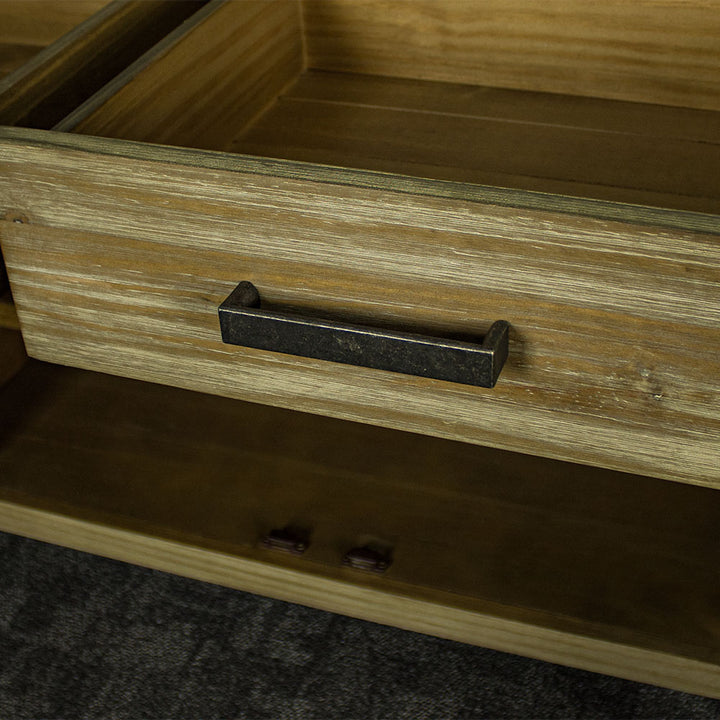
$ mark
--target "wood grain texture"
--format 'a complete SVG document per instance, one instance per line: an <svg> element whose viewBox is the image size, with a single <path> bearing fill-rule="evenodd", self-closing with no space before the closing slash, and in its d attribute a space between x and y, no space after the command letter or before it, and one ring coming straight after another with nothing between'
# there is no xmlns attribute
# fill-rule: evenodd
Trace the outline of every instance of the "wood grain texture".
<svg viewBox="0 0 720 720"><path fill-rule="evenodd" d="M33 357L244 399L540 455L699 484L719 486L720 249L717 234L682 228L719 228L716 217L576 201L555 208L552 197L508 193L507 201L524 197L523 204L494 204L500 191L450 185L364 173L323 172L286 163L274 165L221 154L174 150L16 129L3 132L1 188L3 249L29 352ZM451 334L481 335L495 319L506 318L512 325L510 358L496 388L488 390L222 345L216 308L241 278L253 281L267 301L377 325Z"/></svg>
<svg viewBox="0 0 720 720"><path fill-rule="evenodd" d="M485 0L481 3L451 0L303 0L309 67L315 68L600 97L720 110L720 5L717 0L678 2L655 0L631 3L620 0L591 4L581 0Z"/></svg>
<svg viewBox="0 0 720 720"><path fill-rule="evenodd" d="M700 211L720 213L720 114L703 111L441 83L318 71L306 73L252 128L218 149L263 156L370 169L403 174L521 188Z"/></svg>
<svg viewBox="0 0 720 720"><path fill-rule="evenodd" d="M1 3L0 19L10 22L5 29L11 39L7 42L20 43L27 35L24 28L55 41L31 59L25 56L23 64L15 63L15 71L0 81L0 124L16 124L31 127L49 128L106 83L116 74L202 5L196 1L137 0L110 2L41 2L31 0L27 2ZM43 30L49 22L66 33L56 40ZM13 47L0 45L0 62L5 50Z"/></svg>
<svg viewBox="0 0 720 720"><path fill-rule="evenodd" d="M285 0L245 0L241 2L212 3L197 15L194 25L172 34L83 107L59 125L59 129L70 127L87 134L208 148L216 145L218 135L222 136L230 126L240 130L268 106L302 69L303 51L298 3ZM88 115L88 107L94 111L75 127L77 117Z"/></svg>
<svg viewBox="0 0 720 720"><path fill-rule="evenodd" d="M718 571L720 494L709 490L617 474L254 405L90 373L33 364L0 392L0 528L157 568L405 628L710 695L720 695L720 625L718 621ZM382 578L342 569L339 561L347 548L374 536L393 545L393 564ZM267 551L257 541L269 528L300 522L311 530L310 548L301 559Z"/></svg>

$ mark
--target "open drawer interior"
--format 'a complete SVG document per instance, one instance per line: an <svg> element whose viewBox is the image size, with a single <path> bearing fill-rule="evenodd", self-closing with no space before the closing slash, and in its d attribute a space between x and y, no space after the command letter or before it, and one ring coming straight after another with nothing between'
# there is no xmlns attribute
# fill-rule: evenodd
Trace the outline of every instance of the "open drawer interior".
<svg viewBox="0 0 720 720"><path fill-rule="evenodd" d="M210 5L60 125L82 133L427 177L715 213L720 207L720 18L706 3L687 3L669 8L645 4L601 6L567 0L538 4L524 0L475 4L460 1L412 0L390 3L379 0L250 0Z"/></svg>
<svg viewBox="0 0 720 720"><path fill-rule="evenodd" d="M231 586L412 629L701 693L720 695L719 553L720 493L708 489L658 481L246 403L32 361L0 391L0 525L5 530ZM303 530L308 549L300 555L264 548L262 538L270 531L287 527ZM382 552L391 562L382 574L342 566L345 552L365 545Z"/></svg>

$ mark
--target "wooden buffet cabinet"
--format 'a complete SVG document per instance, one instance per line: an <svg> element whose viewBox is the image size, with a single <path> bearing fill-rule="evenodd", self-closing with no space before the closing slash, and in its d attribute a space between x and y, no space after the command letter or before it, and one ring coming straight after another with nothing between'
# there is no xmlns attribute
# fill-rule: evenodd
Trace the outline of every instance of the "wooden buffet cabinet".
<svg viewBox="0 0 720 720"><path fill-rule="evenodd" d="M715 3L584 3L577 0L486 0L213 0L184 20L169 3L65 3L97 12L26 63L16 36L0 37L0 57L20 63L0 84L0 234L14 305L6 293L0 320L0 529L140 564L405 628L720 698L720 23ZM222 343L217 309L240 280L252 281L268 304L310 317L444 339L478 340L499 318L510 322L509 359L492 389ZM108 36L150 48L68 108L74 86L102 61ZM391 563L382 574L343 565L349 549L376 549ZM265 547L268 532L293 527L308 543L302 554ZM0 5L17 35L34 3ZM50 132L36 118L60 112ZM31 360L22 365L17 324ZM169 26L158 40L158 16Z"/></svg>

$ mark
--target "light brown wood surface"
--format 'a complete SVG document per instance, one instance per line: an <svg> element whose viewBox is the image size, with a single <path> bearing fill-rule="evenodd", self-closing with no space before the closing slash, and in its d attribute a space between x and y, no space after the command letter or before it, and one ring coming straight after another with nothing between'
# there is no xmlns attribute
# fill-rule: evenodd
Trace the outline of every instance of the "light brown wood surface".
<svg viewBox="0 0 720 720"><path fill-rule="evenodd" d="M206 580L398 626L699 693L720 696L720 630L717 607L720 495L710 490L623 475L280 410L95 374L33 363L0 393L0 528ZM393 546L393 564L384 576L366 575L339 566L345 550L373 538ZM302 524L311 531L309 551L299 558L263 550L257 543L264 532L287 523Z"/></svg>
<svg viewBox="0 0 720 720"><path fill-rule="evenodd" d="M219 144L216 149L279 158L283 158L442 179L528 189L691 210L720 213L720 113L574 97L351 74L309 71L246 133L227 132L232 141Z"/></svg>
<svg viewBox="0 0 720 720"><path fill-rule="evenodd" d="M16 70L0 81L0 123L49 128L177 25L199 8L202 3L188 0L137 0L109 2L21 0L21 2L0 2L0 70Z"/></svg>
<svg viewBox="0 0 720 720"><path fill-rule="evenodd" d="M118 135L130 139L207 148L213 148L231 127L240 131L271 103L302 69L303 53L298 3L285 0L245 0L241 2L213 2L198 14L190 27L185 27L170 35L102 92L102 110L76 126L78 131L93 135L111 136ZM71 115L59 128L75 125Z"/></svg>
<svg viewBox="0 0 720 720"><path fill-rule="evenodd" d="M720 251L717 216L679 213L339 170L148 146L33 131L5 130L1 148L2 244L29 353L34 357L253 401L691 483L719 486ZM223 345L220 339L216 307L243 278L255 282L265 301L370 324L436 333L482 335L497 318L512 323L510 357L496 388L489 390Z"/></svg>
<svg viewBox="0 0 720 720"><path fill-rule="evenodd" d="M463 2L307 1L302 19L296 1L211 3L111 84L65 124L88 133L321 162L474 183L444 182L22 130L0 130L0 234L31 355L53 361L229 397L225 398L33 363L19 373L25 355L7 303L0 311L0 529L329 610L638 680L720 697L719 553L720 421L720 261L717 176L718 112L717 3L533 3ZM495 390L485 390L221 345L216 307L241 278L256 282L265 300L338 318L440 334L481 334L500 317L512 322L511 356ZM362 576L338 566L344 550L370 539L394 546L394 563L384 577ZM19 93L6 107L27 113L67 69L87 63L87 48L108 48L110 34L92 33L76 64L30 65L39 95ZM260 534L291 521L312 529L312 548L300 559L259 549ZM469 87L467 82L703 108L687 110ZM479 182L706 212L675 212L477 186ZM396 78L309 72L292 85L304 64ZM584 463L579 467L488 449L481 444ZM592 468L590 464L710 487L703 488ZM229 398L307 410L310 417ZM411 430L438 438L397 433L370 424ZM2 44L10 60L17 65L23 52Z"/></svg>
<svg viewBox="0 0 720 720"><path fill-rule="evenodd" d="M720 110L720 4L717 0L628 2L619 0L591 3L581 0L484 0L480 2L457 0L303 0L309 68L315 68L600 97Z"/></svg>

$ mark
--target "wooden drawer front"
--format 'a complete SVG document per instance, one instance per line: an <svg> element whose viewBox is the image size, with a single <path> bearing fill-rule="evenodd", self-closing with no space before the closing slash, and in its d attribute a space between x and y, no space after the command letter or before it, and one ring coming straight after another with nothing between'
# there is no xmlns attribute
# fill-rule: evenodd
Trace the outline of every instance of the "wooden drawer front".
<svg viewBox="0 0 720 720"><path fill-rule="evenodd" d="M720 250L715 217L581 201L554 201L528 193L487 192L468 186L328 169L319 174L316 167L34 131L5 130L2 141L2 244L28 350L33 357L247 400L699 484L720 485L720 394L718 383L720 336ZM495 389L485 389L222 345L216 308L240 280L252 280L267 301L374 324L405 327L433 333L478 334L500 317L512 323L510 357Z"/></svg>
<svg viewBox="0 0 720 720"><path fill-rule="evenodd" d="M204 3L196 1L134 0L0 0L0 125L20 125L29 127L50 128L169 32L197 11ZM24 355L19 332L16 313L6 281L3 259L0 254L0 383L21 366Z"/></svg>

